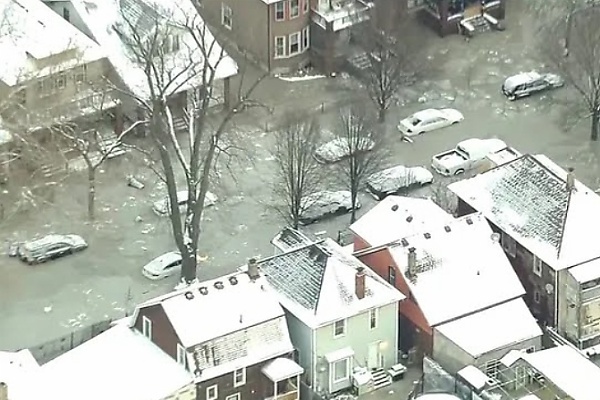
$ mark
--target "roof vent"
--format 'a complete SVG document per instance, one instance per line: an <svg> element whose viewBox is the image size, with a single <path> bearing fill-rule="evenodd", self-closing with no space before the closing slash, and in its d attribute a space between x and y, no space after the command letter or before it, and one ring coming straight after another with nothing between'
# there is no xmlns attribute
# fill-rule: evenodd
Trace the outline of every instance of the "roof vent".
<svg viewBox="0 0 600 400"><path fill-rule="evenodd" d="M501 235L499 233L495 232L491 234L491 239L494 244L496 244L500 242Z"/></svg>
<svg viewBox="0 0 600 400"><path fill-rule="evenodd" d="M224 285L222 281L218 281L214 283L214 287L219 290L224 288Z"/></svg>
<svg viewBox="0 0 600 400"><path fill-rule="evenodd" d="M401 244L405 247L407 247L409 244L408 240L406 238L402 238L404 239L401 239Z"/></svg>
<svg viewBox="0 0 600 400"><path fill-rule="evenodd" d="M451 233L451 229L450 226L446 225L445 227L444 225L444 230L449 233L450 231Z"/></svg>
<svg viewBox="0 0 600 400"><path fill-rule="evenodd" d="M425 233L424 234L425 239L429 239L431 238L431 234L427 232Z"/></svg>
<svg viewBox="0 0 600 400"><path fill-rule="evenodd" d="M396 211L400 208L399 207L397 204L394 204L391 208L391 210L395 212Z"/></svg>
<svg viewBox="0 0 600 400"><path fill-rule="evenodd" d="M466 222L468 225L472 225L473 224L473 220L469 217L466 218Z"/></svg>
<svg viewBox="0 0 600 400"><path fill-rule="evenodd" d="M203 295L207 295L208 293L208 288L204 286L203 286L199 288L199 292Z"/></svg>
<svg viewBox="0 0 600 400"><path fill-rule="evenodd" d="M186 299L191 300L195 299L194 298L194 294L190 291L186 291L184 295Z"/></svg>
<svg viewBox="0 0 600 400"><path fill-rule="evenodd" d="M235 276L231 276L230 278L229 276L229 281L231 285L236 285L238 284L238 280Z"/></svg>
<svg viewBox="0 0 600 400"><path fill-rule="evenodd" d="M412 214L411 216L410 214L406 219L406 221L410 223L411 221L412 223L413 218Z"/></svg>

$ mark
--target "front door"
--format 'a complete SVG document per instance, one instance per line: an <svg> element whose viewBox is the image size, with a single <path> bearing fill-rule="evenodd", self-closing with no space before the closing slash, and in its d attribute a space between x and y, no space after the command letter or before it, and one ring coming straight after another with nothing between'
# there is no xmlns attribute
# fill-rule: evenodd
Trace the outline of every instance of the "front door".
<svg viewBox="0 0 600 400"><path fill-rule="evenodd" d="M374 342L370 344L369 343L368 352L368 357L367 364L368 368L372 369L381 367L381 360L379 348L380 342L378 341L379 342Z"/></svg>

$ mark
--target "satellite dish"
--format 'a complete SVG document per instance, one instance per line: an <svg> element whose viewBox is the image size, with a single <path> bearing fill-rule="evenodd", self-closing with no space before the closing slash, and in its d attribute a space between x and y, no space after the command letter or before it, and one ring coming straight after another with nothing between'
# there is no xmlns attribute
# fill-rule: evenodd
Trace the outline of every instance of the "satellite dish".
<svg viewBox="0 0 600 400"><path fill-rule="evenodd" d="M552 294L554 290L554 288L552 284L549 283L545 285L545 288L548 294Z"/></svg>

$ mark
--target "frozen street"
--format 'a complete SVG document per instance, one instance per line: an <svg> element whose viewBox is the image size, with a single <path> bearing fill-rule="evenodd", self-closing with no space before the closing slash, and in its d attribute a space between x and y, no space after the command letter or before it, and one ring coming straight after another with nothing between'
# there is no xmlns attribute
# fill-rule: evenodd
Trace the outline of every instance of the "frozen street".
<svg viewBox="0 0 600 400"><path fill-rule="evenodd" d="M43 204L28 212L7 217L1 226L2 238L8 243L51 232L80 234L91 244L85 252L44 264L30 266L6 256L2 258L2 278L0 282L0 347L7 350L33 346L103 319L119 317L140 301L170 291L177 281L177 276L154 282L141 275L142 266L160 254L175 249L168 220L152 214L151 205L164 194L164 188L134 154L107 161L98 177L97 202L97 221L92 224L86 222L87 181L84 172L71 176L56 191L53 204ZM423 34L431 36L430 63L441 65L432 78L401 91L397 104L389 111L386 123L394 164L421 165L429 167L432 155L454 147L461 140L473 137L484 138L498 137L522 152L542 152L563 167L575 167L577 178L594 189L600 187L598 143L589 143L589 121L585 120L569 129L565 128L566 103L575 96L568 87L512 102L508 101L499 90L506 76L543 66L530 56L534 53L526 21L518 22L519 5L512 2L508 5L507 30L480 35L467 42L460 35L439 39L423 26ZM235 128L246 133L253 161L240 161L231 166L235 176L224 173L220 182L210 190L220 198L217 204L204 212L199 279L210 279L231 271L251 257L270 255L272 251L269 241L285 223L274 209L281 202L273 194L274 164L269 152L273 137L265 129L275 118L257 109L240 115ZM319 109L319 104L326 103L325 112L317 111L323 127L333 127L336 116L329 105L353 95L342 77L290 82L270 77L255 94L278 114L282 109ZM412 144L402 142L396 132L397 121L416 111L431 107L452 107L461 111L466 118L460 124L416 137ZM307 228L334 238L349 225L349 214ZM137 190L127 186L125 178L129 174L140 176L146 185L145 189ZM361 215L372 207L375 201L363 193Z"/></svg>

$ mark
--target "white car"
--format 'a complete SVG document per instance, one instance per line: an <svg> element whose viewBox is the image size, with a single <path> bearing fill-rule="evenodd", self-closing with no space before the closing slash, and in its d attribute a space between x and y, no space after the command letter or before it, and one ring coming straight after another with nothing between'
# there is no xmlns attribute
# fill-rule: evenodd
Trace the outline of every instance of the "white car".
<svg viewBox="0 0 600 400"><path fill-rule="evenodd" d="M152 208L155 214L162 216L166 216L170 214L169 202L168 195L161 200L154 202ZM178 204L181 208L186 205L188 200L188 191L177 191L177 197ZM207 207L213 206L218 200L217 196L211 192L207 192L204 205Z"/></svg>
<svg viewBox="0 0 600 400"><path fill-rule="evenodd" d="M420 166L414 167L407 167L402 165L398 165L373 174L368 177L366 183L367 190L378 200L383 200L386 196L407 191L412 188L421 186L433 182L433 174L425 168Z"/></svg>
<svg viewBox="0 0 600 400"><path fill-rule="evenodd" d="M400 121L398 129L404 136L415 136L427 132L449 126L457 123L463 120L464 116L458 110L448 108L444 109L428 109L420 111Z"/></svg>
<svg viewBox="0 0 600 400"><path fill-rule="evenodd" d="M348 213L352 210L351 191L343 191L322 191L311 194L302 199L302 208L299 222L303 225L307 225L332 216ZM357 198L356 209L360 209L361 205Z"/></svg>
<svg viewBox="0 0 600 400"><path fill-rule="evenodd" d="M317 148L314 155L316 160L321 163L335 163L351 156L353 151L355 152L359 151L362 152L371 151L375 145L374 141L366 137L358 139L356 145L349 145L348 138L338 138L324 144Z"/></svg>
<svg viewBox="0 0 600 400"><path fill-rule="evenodd" d="M500 152L508 147L505 142L499 139L483 139L471 138L458 143L454 149L435 155L432 159L432 168L443 176L458 175L467 171L475 169L485 164L492 154Z"/></svg>
<svg viewBox="0 0 600 400"><path fill-rule="evenodd" d="M178 273L181 269L182 257L180 253L176 251L172 251L164 254L154 259L144 266L142 270L143 275L149 279L154 280L162 279Z"/></svg>

